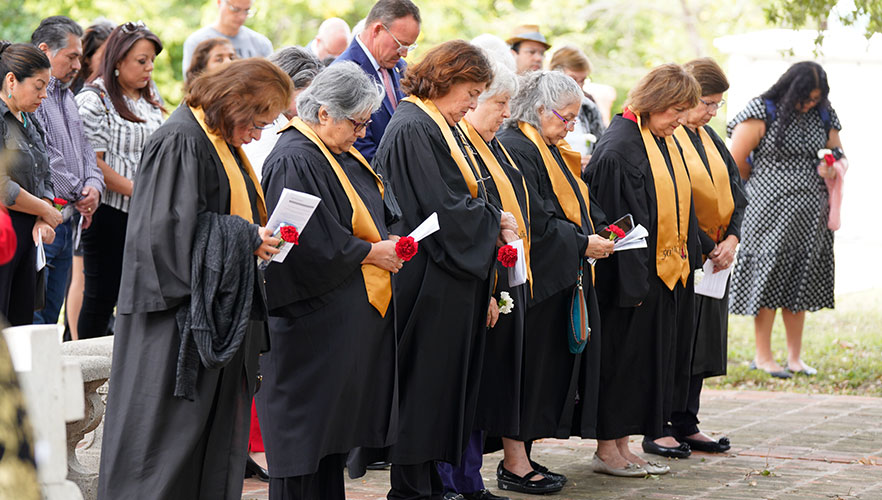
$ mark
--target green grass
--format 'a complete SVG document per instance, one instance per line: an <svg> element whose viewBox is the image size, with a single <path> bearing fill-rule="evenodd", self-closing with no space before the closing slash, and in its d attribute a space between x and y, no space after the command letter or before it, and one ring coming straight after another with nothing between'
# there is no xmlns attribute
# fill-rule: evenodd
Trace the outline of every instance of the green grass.
<svg viewBox="0 0 882 500"><path fill-rule="evenodd" d="M768 390L828 394L843 394L873 396L882 396L882 289L837 296L836 310L824 310L807 314L804 334L802 359L818 370L818 375L811 377L799 375L787 380L776 379L759 370L750 370L748 366L754 355L753 317L730 316L729 331L729 362L727 375L705 380L705 387L720 389L739 389ZM779 313L773 329L772 346L775 357L782 366L786 361L785 331Z"/></svg>

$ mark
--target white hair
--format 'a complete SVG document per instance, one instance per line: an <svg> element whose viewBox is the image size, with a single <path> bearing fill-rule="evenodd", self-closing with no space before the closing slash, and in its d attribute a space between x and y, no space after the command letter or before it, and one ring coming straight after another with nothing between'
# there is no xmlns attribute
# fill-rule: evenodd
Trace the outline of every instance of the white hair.
<svg viewBox="0 0 882 500"><path fill-rule="evenodd" d="M478 36L472 39L471 43L483 49L491 61L496 61L515 72L516 70L516 63L514 57L508 44L500 38L494 35L485 33Z"/></svg>
<svg viewBox="0 0 882 500"><path fill-rule="evenodd" d="M519 120L531 125L541 132L540 117L540 108L543 114L550 114L553 109L563 108L575 102L581 103L584 96L583 92L572 78L559 71L540 71L529 72L520 78L520 90L511 103L511 118L506 122L506 126L516 127Z"/></svg>
<svg viewBox="0 0 882 500"><path fill-rule="evenodd" d="M519 86L517 76L514 71L498 61L494 59L490 59L490 64L493 75L493 79L484 92L478 98L479 104L495 96L505 94L512 98L517 95Z"/></svg>

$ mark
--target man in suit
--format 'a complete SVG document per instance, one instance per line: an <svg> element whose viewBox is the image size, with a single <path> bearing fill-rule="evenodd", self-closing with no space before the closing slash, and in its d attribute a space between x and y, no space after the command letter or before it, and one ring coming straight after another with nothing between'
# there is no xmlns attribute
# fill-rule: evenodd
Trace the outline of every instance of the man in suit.
<svg viewBox="0 0 882 500"><path fill-rule="evenodd" d="M363 31L354 37L350 45L334 62L351 61L357 64L387 91L382 105L371 117L372 121L366 128L365 136L357 140L354 146L370 163L384 132L398 103L404 96L400 89L400 82L407 64L402 58L407 56L408 52L415 49L421 22L419 8L409 0L379 0L371 9L366 19Z"/></svg>

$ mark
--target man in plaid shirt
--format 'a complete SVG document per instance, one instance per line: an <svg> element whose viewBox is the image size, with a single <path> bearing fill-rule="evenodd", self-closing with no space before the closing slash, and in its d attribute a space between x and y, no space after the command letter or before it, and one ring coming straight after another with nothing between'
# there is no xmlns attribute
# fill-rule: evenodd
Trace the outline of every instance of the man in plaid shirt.
<svg viewBox="0 0 882 500"><path fill-rule="evenodd" d="M79 70L82 53L81 39L83 32L79 25L66 16L52 16L43 20L32 35L31 42L46 54L51 64L51 78L47 88L48 95L37 110L35 116L45 131L51 174L56 196L71 202L83 217L82 227L87 228L99 204L104 187L103 175L96 162L96 155L84 134L84 130L73 95L68 88ZM64 214L69 218L56 228L56 237L53 244L45 246L47 263L45 308L35 313L34 324L53 324L57 323L67 284L72 261L73 241L73 229L69 214Z"/></svg>

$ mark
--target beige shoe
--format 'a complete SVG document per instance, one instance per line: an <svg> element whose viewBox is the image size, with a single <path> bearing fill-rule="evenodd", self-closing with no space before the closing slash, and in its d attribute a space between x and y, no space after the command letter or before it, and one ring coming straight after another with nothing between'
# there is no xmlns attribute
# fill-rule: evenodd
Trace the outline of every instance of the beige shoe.
<svg viewBox="0 0 882 500"><path fill-rule="evenodd" d="M626 466L621 468L612 468L607 464L595 453L592 464L592 468L593 472L606 474L621 477L644 477L649 473L644 468L634 463L630 463Z"/></svg>
<svg viewBox="0 0 882 500"><path fill-rule="evenodd" d="M649 474L658 475L666 474L671 470L668 465L662 464L655 462L648 462L642 466Z"/></svg>

